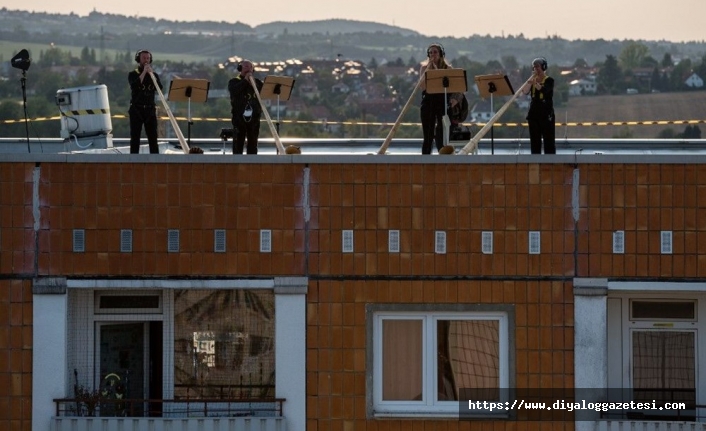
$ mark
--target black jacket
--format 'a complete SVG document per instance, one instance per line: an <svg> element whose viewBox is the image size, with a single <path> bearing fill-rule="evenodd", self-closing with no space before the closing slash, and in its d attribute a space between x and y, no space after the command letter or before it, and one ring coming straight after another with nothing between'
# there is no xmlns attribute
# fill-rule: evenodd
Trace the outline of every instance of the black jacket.
<svg viewBox="0 0 706 431"><path fill-rule="evenodd" d="M240 75L231 79L228 84L228 90L230 94L231 112L233 116L241 116L248 105L250 106L253 111L252 117L259 118L261 114L261 108L254 90L249 81L246 80ZM255 77L255 80L258 92L262 91L263 82Z"/></svg>
<svg viewBox="0 0 706 431"><path fill-rule="evenodd" d="M541 89L537 90L533 85L531 88L531 100L530 105L526 119L528 120L549 121L553 121L554 117L553 98L554 79L548 76L545 76Z"/></svg>
<svg viewBox="0 0 706 431"><path fill-rule="evenodd" d="M155 100L156 88L149 74L146 74L142 82L140 80L140 75L142 71L138 68L128 73L128 81L131 91L131 98L130 103L136 105L151 106L155 106ZM163 87L157 73L153 73L160 89L160 91Z"/></svg>

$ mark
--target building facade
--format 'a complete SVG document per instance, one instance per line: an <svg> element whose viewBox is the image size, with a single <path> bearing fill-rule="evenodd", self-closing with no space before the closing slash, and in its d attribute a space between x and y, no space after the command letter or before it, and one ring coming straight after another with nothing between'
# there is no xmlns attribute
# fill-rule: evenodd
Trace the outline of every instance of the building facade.
<svg viewBox="0 0 706 431"><path fill-rule="evenodd" d="M203 156L21 155L0 160L0 337L0 426L10 430L71 430L119 422L127 429L185 429L196 420L208 429L235 429L242 426L293 431L437 429L606 429L636 419L664 424L678 420L697 421L706 383L702 377L706 262L706 171L703 156L482 156L421 158L417 156L260 156L232 159ZM486 400L514 402L508 387L528 398L550 390L627 388L632 396L654 398L659 403L682 400L690 407L677 412L617 412L612 420L598 411L580 422L570 413L545 417L521 408L498 412L466 408L467 390L482 390ZM96 407L77 397L98 391Z"/></svg>

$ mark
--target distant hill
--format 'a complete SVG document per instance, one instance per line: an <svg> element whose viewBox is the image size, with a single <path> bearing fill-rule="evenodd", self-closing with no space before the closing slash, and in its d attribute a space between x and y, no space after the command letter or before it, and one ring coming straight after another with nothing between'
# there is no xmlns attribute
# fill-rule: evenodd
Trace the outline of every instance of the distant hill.
<svg viewBox="0 0 706 431"><path fill-rule="evenodd" d="M281 34L286 31L289 34L337 34L360 33L396 33L405 36L420 35L415 31L394 26L372 22L358 21L339 19L331 19L329 20L303 21L292 22L280 21L258 25L254 28L257 33L276 34Z"/></svg>
<svg viewBox="0 0 706 431"><path fill-rule="evenodd" d="M475 62L502 61L504 57L514 57L519 65L528 64L540 53L549 60L550 65L571 66L579 59L591 65L604 61L607 55L618 57L628 41L610 40L569 40L553 37L527 39L523 36L505 36L475 35L465 38L431 37L408 29L379 23L340 19L297 22L278 21L253 27L240 22L212 21L173 21L155 18L127 16L94 11L85 16L74 14L54 14L0 8L0 40L9 46L3 58L8 58L21 47L32 45L41 48L30 54L37 57L50 46L80 50L84 48L95 49L100 57L105 58L104 53L126 52L134 53L136 49L148 47L158 56L176 58L181 55L185 61L216 63L235 55L257 61L274 61L292 58L334 58L339 55L345 58L367 61L373 58L378 62L400 60L406 63L424 58L427 45L433 41L443 43L448 60L453 61L462 56ZM699 63L706 52L706 42L638 41L648 49L649 56L659 61L667 54L675 61L687 59Z"/></svg>

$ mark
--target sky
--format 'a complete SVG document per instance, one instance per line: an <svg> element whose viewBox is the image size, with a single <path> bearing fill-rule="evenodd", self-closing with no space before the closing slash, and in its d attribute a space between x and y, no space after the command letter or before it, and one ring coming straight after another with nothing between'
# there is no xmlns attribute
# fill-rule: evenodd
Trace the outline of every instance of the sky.
<svg viewBox="0 0 706 431"><path fill-rule="evenodd" d="M702 24L706 13L706 0L509 0L486 1L454 0L443 2L432 0L287 0L255 1L209 0L202 5L197 2L166 0L85 0L77 2L61 2L54 0L0 0L0 8L64 14L73 13L84 16L94 10L105 13L181 21L212 21L241 22L252 26L277 21L310 21L326 19L344 19L382 23L410 29L430 37L467 37L475 34L496 36L523 35L527 38L554 36L570 40L604 39L665 40L675 42L706 40L706 27Z"/></svg>

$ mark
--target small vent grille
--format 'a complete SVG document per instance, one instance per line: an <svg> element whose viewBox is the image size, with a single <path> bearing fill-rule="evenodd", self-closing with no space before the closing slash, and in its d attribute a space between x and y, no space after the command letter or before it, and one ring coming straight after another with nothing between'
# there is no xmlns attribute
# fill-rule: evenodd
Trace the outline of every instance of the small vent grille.
<svg viewBox="0 0 706 431"><path fill-rule="evenodd" d="M436 231L435 234L435 253L440 254L446 254L447 247L446 238L446 232L444 231Z"/></svg>
<svg viewBox="0 0 706 431"><path fill-rule="evenodd" d="M219 253L226 253L226 233L225 229L214 229L214 252Z"/></svg>
<svg viewBox="0 0 706 431"><path fill-rule="evenodd" d="M481 239L482 253L485 254L493 254L493 232L488 231L484 231L483 230Z"/></svg>
<svg viewBox="0 0 706 431"><path fill-rule="evenodd" d="M625 254L625 232L621 230L613 232L613 254Z"/></svg>
<svg viewBox="0 0 706 431"><path fill-rule="evenodd" d="M120 251L123 253L132 253L133 249L133 231L130 229L122 229L120 232Z"/></svg>
<svg viewBox="0 0 706 431"><path fill-rule="evenodd" d="M179 252L180 248L180 235L179 230L175 229L169 229L168 232L168 252L175 253Z"/></svg>
<svg viewBox="0 0 706 431"><path fill-rule="evenodd" d="M661 231L661 253L664 254L672 254L672 246L673 242L672 237L672 231Z"/></svg>
<svg viewBox="0 0 706 431"><path fill-rule="evenodd" d="M270 253L272 249L272 245L271 230L260 230L260 252L265 253Z"/></svg>
<svg viewBox="0 0 706 431"><path fill-rule="evenodd" d="M400 253L400 234L399 230L388 230L388 249L389 253Z"/></svg>
<svg viewBox="0 0 706 431"><path fill-rule="evenodd" d="M85 252L85 229L73 229L73 252L80 253Z"/></svg>
<svg viewBox="0 0 706 431"><path fill-rule="evenodd" d="M342 252L347 253L352 253L354 250L354 245L353 230L344 230L342 233Z"/></svg>
<svg viewBox="0 0 706 431"><path fill-rule="evenodd" d="M539 231L529 231L529 254L541 254L541 236Z"/></svg>

